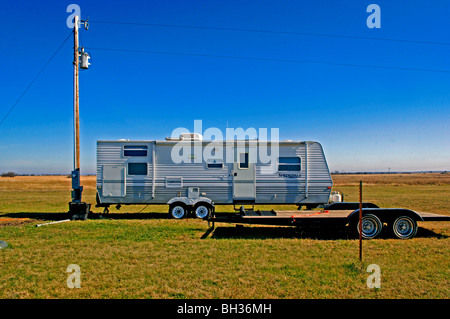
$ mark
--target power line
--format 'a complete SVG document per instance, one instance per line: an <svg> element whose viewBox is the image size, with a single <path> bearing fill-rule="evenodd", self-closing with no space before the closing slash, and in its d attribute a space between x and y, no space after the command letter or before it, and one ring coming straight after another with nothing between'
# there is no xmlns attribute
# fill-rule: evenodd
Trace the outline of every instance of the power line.
<svg viewBox="0 0 450 319"><path fill-rule="evenodd" d="M70 37L73 31L71 31L67 37L56 50L40 70L28 85L16 101L10 108L0 122L0 126L4 122L9 115L17 105L23 97L32 86L37 79L38 79L41 74L50 63L57 54L59 52Z"/></svg>
<svg viewBox="0 0 450 319"><path fill-rule="evenodd" d="M415 44L437 45L450 46L450 42L425 41L415 40L398 39L388 38L379 38L359 36L342 35L336 34L318 33L298 32L286 31L264 30L250 29L242 28L220 27L195 26L189 25L158 24L152 23L125 22L113 21L103 21L95 20L90 22L94 23L107 24L129 25L144 26L157 27L178 28L195 29L208 30L225 31L244 32L259 33L280 34L291 35L310 36L319 37L342 38L364 40L386 41L395 42L399 42Z"/></svg>
<svg viewBox="0 0 450 319"><path fill-rule="evenodd" d="M184 56L199 57L217 58L232 59L241 60L264 61L273 62L296 63L310 63L330 65L338 66L355 67L363 68L384 69L394 70L411 71L429 72L446 73L450 73L450 70L429 69L421 68L404 67L390 66L382 66L362 64L343 63L317 60L299 60L291 59L269 58L250 57L221 55L201 54L190 53L157 51L125 49L103 48L89 47L88 50L110 51L117 52L140 53L149 54L172 55Z"/></svg>

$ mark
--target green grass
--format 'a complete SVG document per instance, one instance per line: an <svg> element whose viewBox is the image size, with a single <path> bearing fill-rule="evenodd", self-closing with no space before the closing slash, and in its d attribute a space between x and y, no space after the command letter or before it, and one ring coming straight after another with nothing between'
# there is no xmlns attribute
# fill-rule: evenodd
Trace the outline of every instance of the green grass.
<svg viewBox="0 0 450 319"><path fill-rule="evenodd" d="M402 241L393 239L365 241L363 263L358 261L358 243L355 239L319 240L300 236L294 229L257 227L241 229L241 238L234 236L235 227L223 227L220 236L200 239L207 229L205 222L195 220L176 221L164 220L100 220L80 221L37 227L32 224L0 228L0 237L12 246L0 252L1 261L0 298L449 298L449 278L448 239L418 238L408 241ZM368 274L365 270L370 263L376 263L381 267L382 289L370 289L365 285ZM66 285L67 274L66 269L69 264L77 264L81 267L82 288L69 290ZM266 238L261 239L261 228L267 229Z"/></svg>
<svg viewBox="0 0 450 319"><path fill-rule="evenodd" d="M179 221L166 219L166 206L149 206L144 212L162 212L153 219L99 219L84 221L75 221L39 227L34 226L45 221L32 219L5 226L0 222L0 239L8 243L9 247L0 251L0 298L253 298L450 298L449 223L423 222L416 238L404 241L392 238L363 241L363 263L358 260L358 242L343 231L330 232L326 230L303 231L288 227L237 226L217 223L216 230L207 236L208 223L193 219ZM69 200L67 192L60 188L61 184L52 182L41 195L41 200L36 204L38 183L32 186L28 183L22 185L17 179L13 190L0 178L0 217L27 217L26 212L65 212ZM420 209L427 211L448 213L447 185L406 185L394 186L374 184L365 186L365 195L382 206L396 206ZM365 270L370 263L381 267L381 289L369 289L365 283L369 274ZM65 283L69 274L65 271L71 263L81 267L81 289L69 289ZM348 195L348 200L357 200L358 187L342 183L338 188ZM139 211L142 207L123 207L122 211ZM93 188L87 188L87 198L92 198ZM437 198L442 204L432 203ZM418 193L426 195L421 199Z"/></svg>

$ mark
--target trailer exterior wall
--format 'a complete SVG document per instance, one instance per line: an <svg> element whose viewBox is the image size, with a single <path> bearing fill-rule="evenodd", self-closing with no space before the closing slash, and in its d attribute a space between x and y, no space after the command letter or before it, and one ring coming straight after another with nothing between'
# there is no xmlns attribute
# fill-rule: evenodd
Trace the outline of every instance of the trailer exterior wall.
<svg viewBox="0 0 450 319"><path fill-rule="evenodd" d="M199 187L200 193L214 201L215 204L233 204L233 163L227 163L224 159L222 168L208 168L206 161L195 163L197 159L195 154L191 155L192 163L182 163L176 164L172 161L171 153L176 141L120 141L97 141L97 190L101 204L165 204L172 198L178 196L186 196L188 187ZM275 164L275 170L268 174L267 169L270 165L259 162L255 163L255 181L256 193L255 204L314 204L327 203L331 191L332 181L322 147L318 142L293 142L279 142L279 158L299 156L301 167L301 172L279 172ZM147 147L146 156L124 156L124 147L143 146ZM107 173L110 166L119 166L125 169L124 181L115 177L111 180ZM129 163L137 163L142 170L142 162L147 169L145 175L129 175ZM110 193L109 189L117 189L122 182L123 193ZM203 147L210 143L205 141L201 143Z"/></svg>

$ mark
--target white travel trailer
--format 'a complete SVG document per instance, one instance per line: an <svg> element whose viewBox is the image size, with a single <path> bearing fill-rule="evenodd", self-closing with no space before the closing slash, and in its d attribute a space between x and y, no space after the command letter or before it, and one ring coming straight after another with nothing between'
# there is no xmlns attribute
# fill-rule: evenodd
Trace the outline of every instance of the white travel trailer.
<svg viewBox="0 0 450 319"><path fill-rule="evenodd" d="M199 134L182 134L180 138L157 141L136 141L122 140L97 142L97 207L107 207L111 205L142 204L169 204L169 215L174 218L185 218L191 211L199 218L207 218L216 205L227 205L294 204L311 208L328 203L332 186L332 180L322 147L318 142L306 141L293 141L265 142L256 140L234 141L204 141Z"/></svg>

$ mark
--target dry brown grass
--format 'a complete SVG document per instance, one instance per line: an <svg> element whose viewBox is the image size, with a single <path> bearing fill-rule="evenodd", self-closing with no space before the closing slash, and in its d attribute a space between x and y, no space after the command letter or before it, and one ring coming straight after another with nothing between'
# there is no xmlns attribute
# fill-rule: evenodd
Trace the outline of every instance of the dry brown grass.
<svg viewBox="0 0 450 319"><path fill-rule="evenodd" d="M450 215L450 201L447 196L450 192L450 173L429 173L419 174L371 174L333 175L333 190L341 191L345 195L343 200L352 202L359 200L359 181L363 180L363 201L375 203L381 207L400 208L407 208L416 211L420 211L448 215Z"/></svg>
<svg viewBox="0 0 450 319"><path fill-rule="evenodd" d="M393 186L406 185L436 185L441 186L446 185L450 185L450 173L446 172L447 173L422 173L400 174L354 174L332 175L334 186L341 186L358 185L362 179L364 185L389 185Z"/></svg>
<svg viewBox="0 0 450 319"><path fill-rule="evenodd" d="M71 179L64 175L65 176L27 176L5 177L0 177L0 190L5 191L9 191L13 190L20 191L32 190L35 191L52 189L53 190L70 190L71 186ZM85 190L95 189L96 185L96 176L81 176L81 182Z"/></svg>
<svg viewBox="0 0 450 319"><path fill-rule="evenodd" d="M419 174L367 174L333 175L333 190L344 192L346 201L359 201L358 190L359 180L363 181L364 201L370 201L382 207L402 207L414 210L443 214L450 214L450 200L447 199L450 192L450 173L433 173ZM70 199L71 179L66 176L17 176L13 177L0 177L0 213L31 212L63 212L67 211ZM81 176L81 182L84 188L83 198L86 202L95 204L96 186L96 176ZM112 207L112 212L140 212L143 208L145 212L167 212L168 208L164 205L150 205L146 207L139 205L123 206L121 210L117 211ZM233 212L233 206L220 206L220 211L227 212ZM257 207L263 210L269 210L273 208L269 204ZM280 209L296 209L295 205L283 205ZM96 212L101 212L102 208L96 208L92 208Z"/></svg>
<svg viewBox="0 0 450 319"><path fill-rule="evenodd" d="M450 172L444 173L433 173L389 174L352 174L332 175L334 186L339 186L358 185L360 180L367 185L431 185L450 185ZM27 189L38 190L51 188L57 190L66 190L70 188L71 184L71 179L66 176L18 176L14 177L0 177L0 190L20 190L22 191ZM96 186L96 176L81 176L81 182L85 190L93 190Z"/></svg>

